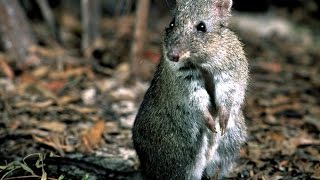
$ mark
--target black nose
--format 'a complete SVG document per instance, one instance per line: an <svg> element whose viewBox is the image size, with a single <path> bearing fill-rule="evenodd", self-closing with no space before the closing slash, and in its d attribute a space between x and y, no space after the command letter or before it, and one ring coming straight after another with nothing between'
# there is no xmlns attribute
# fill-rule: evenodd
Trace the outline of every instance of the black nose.
<svg viewBox="0 0 320 180"><path fill-rule="evenodd" d="M175 48L171 49L167 54L167 58L168 57L170 61L177 62L178 62L180 57L179 52L179 50Z"/></svg>

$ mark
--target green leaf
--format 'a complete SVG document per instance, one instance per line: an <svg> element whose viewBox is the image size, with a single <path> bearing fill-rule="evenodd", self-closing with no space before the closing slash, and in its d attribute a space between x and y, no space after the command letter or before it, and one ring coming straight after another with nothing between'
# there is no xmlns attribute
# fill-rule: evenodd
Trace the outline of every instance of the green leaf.
<svg viewBox="0 0 320 180"><path fill-rule="evenodd" d="M25 163L17 162L24 170L32 174L32 175L36 175L32 169Z"/></svg>
<svg viewBox="0 0 320 180"><path fill-rule="evenodd" d="M81 179L82 180L88 180L89 178L89 174L85 174Z"/></svg>
<svg viewBox="0 0 320 180"><path fill-rule="evenodd" d="M47 180L47 174L43 169L42 173L41 180Z"/></svg>

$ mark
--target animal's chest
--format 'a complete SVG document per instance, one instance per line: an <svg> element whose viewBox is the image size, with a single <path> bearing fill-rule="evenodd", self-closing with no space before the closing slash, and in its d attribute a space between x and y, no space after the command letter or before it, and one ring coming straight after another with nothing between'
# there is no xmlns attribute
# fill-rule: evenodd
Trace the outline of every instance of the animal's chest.
<svg viewBox="0 0 320 180"><path fill-rule="evenodd" d="M194 81L190 83L188 88L190 92L189 101L189 105L192 107L199 108L197 109L203 110L207 110L210 105L210 97L202 82Z"/></svg>

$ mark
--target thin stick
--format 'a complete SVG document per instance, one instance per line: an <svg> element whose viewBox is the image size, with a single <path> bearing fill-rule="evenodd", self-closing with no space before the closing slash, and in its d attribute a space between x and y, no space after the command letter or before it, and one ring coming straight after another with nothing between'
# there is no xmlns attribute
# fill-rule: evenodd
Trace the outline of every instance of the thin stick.
<svg viewBox="0 0 320 180"><path fill-rule="evenodd" d="M131 52L132 73L134 79L141 78L142 72L144 71L141 58L142 58L142 54L145 40L147 23L147 19L149 8L149 0L139 0L136 12L136 22L134 34L134 38L132 43Z"/></svg>

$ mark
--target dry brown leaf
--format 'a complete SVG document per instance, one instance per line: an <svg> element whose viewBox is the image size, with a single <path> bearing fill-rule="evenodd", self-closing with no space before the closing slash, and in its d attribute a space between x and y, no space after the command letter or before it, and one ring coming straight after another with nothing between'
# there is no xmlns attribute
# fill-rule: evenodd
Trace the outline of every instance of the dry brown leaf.
<svg viewBox="0 0 320 180"><path fill-rule="evenodd" d="M46 88L43 84L44 83L41 83L33 85L32 86L36 91L40 93L47 98L50 98L55 100L58 99L56 95L49 89Z"/></svg>
<svg viewBox="0 0 320 180"><path fill-rule="evenodd" d="M21 69L27 70L30 67L39 65L41 62L41 60L36 54L30 53L26 58L22 65L20 65Z"/></svg>
<svg viewBox="0 0 320 180"><path fill-rule="evenodd" d="M44 95L44 96L56 99L56 97L54 93L55 92L61 89L65 85L65 81L59 80L48 83L39 81L36 77L31 74L27 73L25 73L20 77L19 81L20 81L18 88L17 88L20 93L24 93L24 91L28 88L32 87L33 89L38 91Z"/></svg>
<svg viewBox="0 0 320 180"><path fill-rule="evenodd" d="M63 96L58 99L57 100L57 104L61 105L59 106L65 105L72 102L80 99L80 97L78 96L68 95L64 95L66 96Z"/></svg>
<svg viewBox="0 0 320 180"><path fill-rule="evenodd" d="M135 100L136 97L135 96L134 92L132 91L133 90L128 88L122 87L114 91L111 91L109 95L110 95L110 96L114 101L127 100L131 101Z"/></svg>
<svg viewBox="0 0 320 180"><path fill-rule="evenodd" d="M6 63L7 61L3 55L1 55L0 58L0 69L5 75L8 79L13 80L14 76L13 70L12 70L10 66Z"/></svg>
<svg viewBox="0 0 320 180"><path fill-rule="evenodd" d="M301 104L300 104L297 102L291 102L293 103L283 104L276 104L272 107L268 107L264 110L269 114L274 114L278 112L287 110L289 109L300 110L302 109Z"/></svg>
<svg viewBox="0 0 320 180"><path fill-rule="evenodd" d="M94 74L91 69L92 68L86 67L79 67L77 68L73 68L63 71L57 72L57 71L49 73L49 77L53 79L67 79L71 77L77 77L83 75L84 75L90 79L94 78Z"/></svg>
<svg viewBox="0 0 320 180"><path fill-rule="evenodd" d="M298 146L305 145L320 145L320 140L315 139L310 136L310 135L303 131L301 131L297 133L295 137L292 137L288 140L282 142L282 147L278 146L278 147L282 149L280 149L282 153L282 154L287 155L292 155L296 150Z"/></svg>
<svg viewBox="0 0 320 180"><path fill-rule="evenodd" d="M305 148L306 152L310 154L310 155L314 157L320 162L320 152L318 150L311 146Z"/></svg>
<svg viewBox="0 0 320 180"><path fill-rule="evenodd" d="M70 145L66 145L62 139L64 139L58 135L60 134L55 133L50 135L46 137L40 137L36 135L33 134L32 137L36 142L47 145L55 149L63 156L65 153L63 152L71 152L75 150L75 147L74 147Z"/></svg>
<svg viewBox="0 0 320 180"><path fill-rule="evenodd" d="M95 113L98 111L96 108L91 108L78 106L70 104L71 105L67 106L68 108L76 111L82 114Z"/></svg>
<svg viewBox="0 0 320 180"><path fill-rule="evenodd" d="M22 121L12 121L12 123L9 123L7 127L10 131L13 131L19 128L22 123L20 122Z"/></svg>
<svg viewBox="0 0 320 180"><path fill-rule="evenodd" d="M103 120L100 120L96 122L89 130L82 134L81 141L82 139L82 145L84 145L80 147L80 150L87 152L91 152L94 148L98 147L100 142L102 138L102 135L105 129L105 124Z"/></svg>
<svg viewBox="0 0 320 180"><path fill-rule="evenodd" d="M283 136L283 134L275 132L271 132L270 131L269 136L273 142L274 142L279 145L280 144L287 139Z"/></svg>
<svg viewBox="0 0 320 180"><path fill-rule="evenodd" d="M314 170L314 174L313 172L312 178L316 179L320 179L320 163L319 163L315 166Z"/></svg>
<svg viewBox="0 0 320 180"><path fill-rule="evenodd" d="M291 102L291 101L290 97L282 95L278 95L271 100L273 105L287 104Z"/></svg>
<svg viewBox="0 0 320 180"><path fill-rule="evenodd" d="M64 132L66 130L66 126L65 123L63 123L56 121L44 122L46 121L40 121L38 125L38 127L49 131L56 132Z"/></svg>
<svg viewBox="0 0 320 180"><path fill-rule="evenodd" d="M130 68L131 68L129 64L127 63L122 63L118 65L116 69L116 73L115 74L118 81L122 82L122 83L127 81L130 77L131 73L130 75Z"/></svg>
<svg viewBox="0 0 320 180"><path fill-rule="evenodd" d="M278 73L282 71L282 65L280 63L272 62L263 62L262 64L261 62L261 67L266 70L273 73Z"/></svg>
<svg viewBox="0 0 320 180"><path fill-rule="evenodd" d="M61 23L61 27L63 27L70 30L75 31L80 31L81 29L81 24L78 18L76 18L73 14L66 11L64 11L60 14L63 14L58 18L60 18L59 21Z"/></svg>
<svg viewBox="0 0 320 180"><path fill-rule="evenodd" d="M284 169L287 165L288 167L288 163L290 163L286 160L280 160L282 161L278 162L278 165L281 170L281 168Z"/></svg>
<svg viewBox="0 0 320 180"><path fill-rule="evenodd" d="M32 108L46 108L52 105L54 102L54 101L50 99L42 102L38 102L31 104Z"/></svg>
<svg viewBox="0 0 320 180"><path fill-rule="evenodd" d="M32 75L37 78L41 78L47 75L49 71L49 67L47 66L39 66L41 67L37 67L36 69L31 72Z"/></svg>
<svg viewBox="0 0 320 180"><path fill-rule="evenodd" d="M27 88L30 87L30 84L33 84L37 82L38 80L32 75L28 73L24 72L19 78L19 82L17 86L17 90L19 93L20 94L24 94Z"/></svg>
<svg viewBox="0 0 320 180"><path fill-rule="evenodd" d="M119 123L114 121L109 121L111 122L106 122L105 125L105 129L107 130L105 130L107 134L115 134L119 133Z"/></svg>
<svg viewBox="0 0 320 180"><path fill-rule="evenodd" d="M33 76L33 75L26 72L25 72L20 76L19 80L19 84L32 84L37 82L39 80Z"/></svg>
<svg viewBox="0 0 320 180"><path fill-rule="evenodd" d="M46 83L42 83L42 86L47 89L53 92L57 92L63 88L65 86L66 82L65 80L56 80Z"/></svg>
<svg viewBox="0 0 320 180"><path fill-rule="evenodd" d="M47 48L34 45L35 46L31 46L28 50L31 54L38 55L43 56L41 57L55 58L59 56L62 56L64 54L64 50L61 48L57 48L51 49L53 48Z"/></svg>
<svg viewBox="0 0 320 180"><path fill-rule="evenodd" d="M289 140L290 144L291 144L296 147L300 146L301 145L320 145L320 140L317 140L310 137L308 137L304 135L304 136L295 137Z"/></svg>

